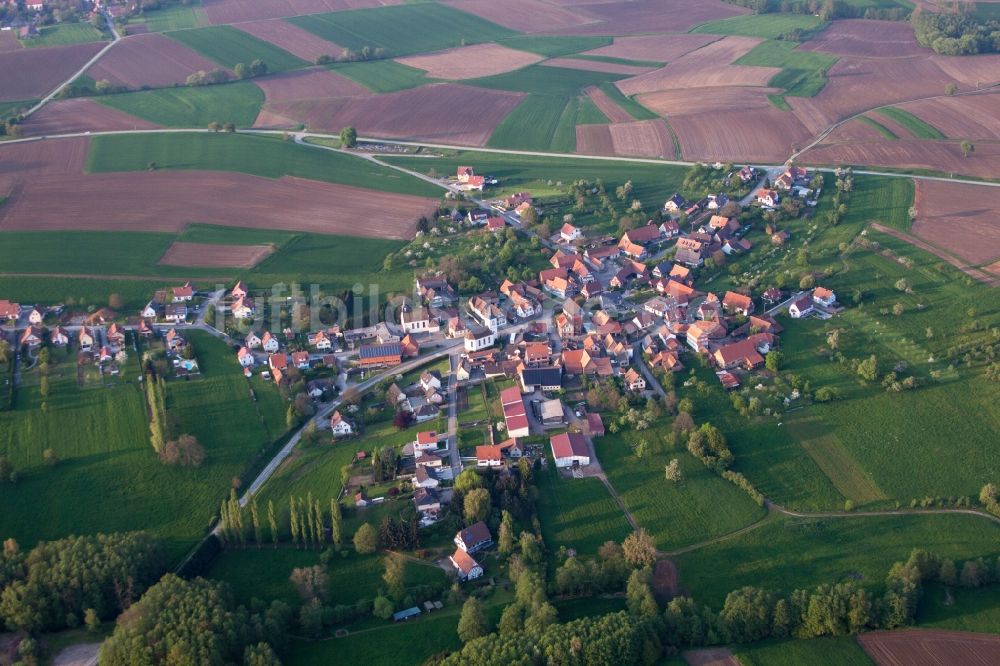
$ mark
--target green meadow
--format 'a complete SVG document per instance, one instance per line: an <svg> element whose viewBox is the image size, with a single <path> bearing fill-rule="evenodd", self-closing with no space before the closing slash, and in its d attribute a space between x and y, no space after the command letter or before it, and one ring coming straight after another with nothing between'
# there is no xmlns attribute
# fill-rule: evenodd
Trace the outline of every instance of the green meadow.
<svg viewBox="0 0 1000 666"><path fill-rule="evenodd" d="M270 72L276 72L299 68L311 64L272 44L229 25L220 25L167 32L166 35L187 46L224 67L232 69L239 63L249 64L259 58L265 62Z"/></svg>
<svg viewBox="0 0 1000 666"><path fill-rule="evenodd" d="M204 127L213 122L221 124L232 122L238 127L252 127L264 101L264 94L260 88L249 82L237 82L228 84L197 87L188 86L97 96L95 100L105 105L162 126L179 128Z"/></svg>
<svg viewBox="0 0 1000 666"><path fill-rule="evenodd" d="M63 23L39 28L37 37L20 42L26 47L33 48L70 45L100 41L109 38L103 33L88 22L80 22L78 23Z"/></svg>
<svg viewBox="0 0 1000 666"><path fill-rule="evenodd" d="M722 35L735 35L768 39L776 39L794 30L809 32L814 32L823 27L825 22L811 14L800 14L768 13L766 14L750 14L709 22L698 26L689 32L696 33Z"/></svg>

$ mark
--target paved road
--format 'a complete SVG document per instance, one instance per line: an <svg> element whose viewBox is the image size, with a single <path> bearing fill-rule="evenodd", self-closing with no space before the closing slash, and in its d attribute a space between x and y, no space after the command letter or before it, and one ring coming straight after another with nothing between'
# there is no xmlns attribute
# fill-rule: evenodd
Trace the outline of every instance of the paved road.
<svg viewBox="0 0 1000 666"><path fill-rule="evenodd" d="M105 19L112 34L113 39L102 49L89 60L77 71L36 104L24 113L24 117L27 117L34 113L55 97L60 91L82 75L102 57L109 50L122 39L116 28L112 19L106 10L102 10L102 14Z"/></svg>

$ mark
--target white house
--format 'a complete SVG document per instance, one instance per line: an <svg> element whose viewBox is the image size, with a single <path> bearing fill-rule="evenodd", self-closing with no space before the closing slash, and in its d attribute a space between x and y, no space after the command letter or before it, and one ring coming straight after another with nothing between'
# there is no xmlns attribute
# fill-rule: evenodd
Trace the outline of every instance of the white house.
<svg viewBox="0 0 1000 666"><path fill-rule="evenodd" d="M252 317L254 313L254 305L251 299L244 297L236 300L232 305L230 309L234 318L239 319L247 319Z"/></svg>
<svg viewBox="0 0 1000 666"><path fill-rule="evenodd" d="M254 357L250 349L244 346L240 348L237 355L239 363L242 367L247 368L252 367L255 362Z"/></svg>
<svg viewBox="0 0 1000 666"><path fill-rule="evenodd" d="M419 488L436 488L441 484L434 469L423 466L416 468L413 483L414 487Z"/></svg>
<svg viewBox="0 0 1000 666"><path fill-rule="evenodd" d="M158 315L158 309L152 300L142 309L140 314L142 318L151 319L155 319Z"/></svg>
<svg viewBox="0 0 1000 666"><path fill-rule="evenodd" d="M186 282L182 287L172 287L172 299L174 303L188 302L192 300L194 293L194 289L190 282Z"/></svg>
<svg viewBox="0 0 1000 666"><path fill-rule="evenodd" d="M165 319L169 322L179 323L186 321L188 314L188 310L186 305L182 303L176 303L166 306Z"/></svg>
<svg viewBox="0 0 1000 666"><path fill-rule="evenodd" d="M424 332L436 332L439 328L436 321L429 314L428 310L422 307L417 307L405 306L401 309L400 316L400 326L405 333Z"/></svg>
<svg viewBox="0 0 1000 666"><path fill-rule="evenodd" d="M331 417L330 423L331 425L331 432L334 438L344 437L353 434L353 428L349 422L342 417L339 411L335 411Z"/></svg>
<svg viewBox="0 0 1000 666"><path fill-rule="evenodd" d="M245 346L250 349L256 349L260 348L262 343L261 339L255 332L251 331L248 334L245 340Z"/></svg>
<svg viewBox="0 0 1000 666"><path fill-rule="evenodd" d="M455 552L449 559L458 572L458 576L461 581L471 580L481 577L484 572L482 567L473 557L463 550L457 548Z"/></svg>
<svg viewBox="0 0 1000 666"><path fill-rule="evenodd" d="M261 345L264 351L271 353L275 353L279 351L280 347L280 343L277 337L272 335L268 330L261 338Z"/></svg>
<svg viewBox="0 0 1000 666"><path fill-rule="evenodd" d="M417 438L414 443L414 451L433 451L438 449L439 437L437 431L423 431L417 433Z"/></svg>
<svg viewBox="0 0 1000 666"><path fill-rule="evenodd" d="M471 554L488 547L493 544L492 536L488 527L484 522L480 521L459 531L454 538L455 545L461 550L467 553Z"/></svg>
<svg viewBox="0 0 1000 666"><path fill-rule="evenodd" d="M550 438L550 444L557 468L586 466L590 464L589 449L585 437L579 433L563 433Z"/></svg>
<svg viewBox="0 0 1000 666"><path fill-rule="evenodd" d="M481 323L495 333L502 327L507 325L506 317L503 311L489 300L477 296L469 300L468 305L469 312Z"/></svg>
<svg viewBox="0 0 1000 666"><path fill-rule="evenodd" d="M467 352L475 352L492 346L495 342L495 333L489 329L484 327L477 327L476 329L467 331L464 338L464 347Z"/></svg>
<svg viewBox="0 0 1000 666"><path fill-rule="evenodd" d="M814 311L813 299L809 296L805 295L793 302L789 307L789 315L793 318L801 318L806 316Z"/></svg>
<svg viewBox="0 0 1000 666"><path fill-rule="evenodd" d="M569 223L565 223L560 230L560 239L566 242L572 242L582 238L583 235L581 229Z"/></svg>
<svg viewBox="0 0 1000 666"><path fill-rule="evenodd" d="M421 388L425 393L431 390L440 390L442 387L441 379L438 372L424 371L421 375L419 382Z"/></svg>
<svg viewBox="0 0 1000 666"><path fill-rule="evenodd" d="M836 296L833 291L822 287L816 287L812 293L812 298L814 303L827 307L832 306L836 301Z"/></svg>

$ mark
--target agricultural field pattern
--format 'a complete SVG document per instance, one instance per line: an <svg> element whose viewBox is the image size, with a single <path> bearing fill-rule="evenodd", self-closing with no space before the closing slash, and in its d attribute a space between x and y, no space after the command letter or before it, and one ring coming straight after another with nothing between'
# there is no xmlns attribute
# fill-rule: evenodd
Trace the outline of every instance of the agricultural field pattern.
<svg viewBox="0 0 1000 666"><path fill-rule="evenodd" d="M1000 662L1000 0L153 0L39 0L0 7L0 664L413 665L569 664L978 666Z"/></svg>

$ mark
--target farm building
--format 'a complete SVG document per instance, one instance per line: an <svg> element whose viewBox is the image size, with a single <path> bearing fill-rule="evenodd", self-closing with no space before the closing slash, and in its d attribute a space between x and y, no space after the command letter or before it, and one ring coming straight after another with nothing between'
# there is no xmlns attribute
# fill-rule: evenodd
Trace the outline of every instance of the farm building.
<svg viewBox="0 0 1000 666"><path fill-rule="evenodd" d="M491 546L493 543L492 537L488 527L484 522L480 521L459 531L454 538L454 542L458 548L470 554Z"/></svg>
<svg viewBox="0 0 1000 666"><path fill-rule="evenodd" d="M459 579L463 581L475 579L483 575L484 571L482 567L474 558L461 548L457 548L453 555L449 557L450 561L457 570Z"/></svg>
<svg viewBox="0 0 1000 666"><path fill-rule="evenodd" d="M577 433L563 433L550 438L550 445L556 466L560 468L586 466L590 464L589 448L584 435Z"/></svg>
<svg viewBox="0 0 1000 666"><path fill-rule="evenodd" d="M389 343L366 345L361 346L359 352L360 363L362 367L383 367L399 365L402 361L402 350L399 342L389 342Z"/></svg>
<svg viewBox="0 0 1000 666"><path fill-rule="evenodd" d="M501 391L500 398L507 428L508 438L527 437L530 433L529 423L524 403L519 390L514 386Z"/></svg>

